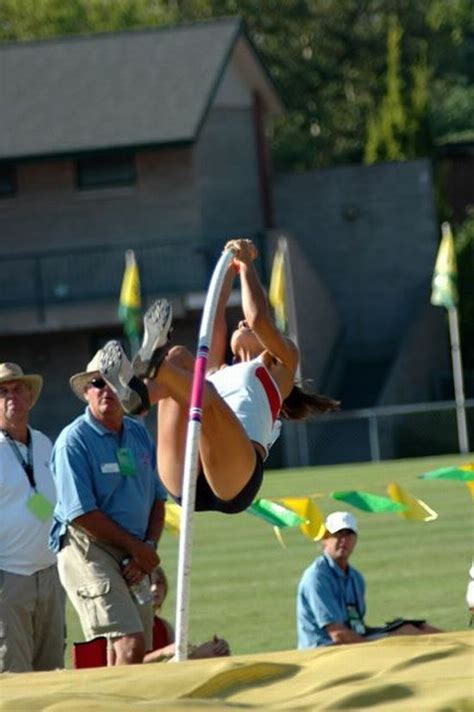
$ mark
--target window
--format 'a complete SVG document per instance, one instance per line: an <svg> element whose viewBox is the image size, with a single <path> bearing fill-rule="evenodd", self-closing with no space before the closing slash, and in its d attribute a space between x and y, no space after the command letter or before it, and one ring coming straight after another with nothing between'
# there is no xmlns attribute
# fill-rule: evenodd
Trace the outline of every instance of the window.
<svg viewBox="0 0 474 712"><path fill-rule="evenodd" d="M79 189L84 190L92 190L104 188L133 185L136 179L135 170L135 162L133 154L117 154L112 155L84 158L77 161L77 184Z"/></svg>
<svg viewBox="0 0 474 712"><path fill-rule="evenodd" d="M9 197L13 196L16 192L16 176L15 169L13 165L8 163L0 163L0 199Z"/></svg>

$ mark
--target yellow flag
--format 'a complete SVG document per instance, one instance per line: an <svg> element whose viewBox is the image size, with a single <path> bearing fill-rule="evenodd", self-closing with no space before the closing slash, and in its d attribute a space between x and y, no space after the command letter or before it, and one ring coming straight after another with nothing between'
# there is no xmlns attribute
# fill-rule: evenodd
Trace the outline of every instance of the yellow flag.
<svg viewBox="0 0 474 712"><path fill-rule="evenodd" d="M453 236L451 230L449 223L445 222L442 225L442 237L436 261L432 284L431 304L438 306L443 306L448 309L453 308L457 305L458 300L457 285L457 268Z"/></svg>
<svg viewBox="0 0 474 712"><path fill-rule="evenodd" d="M438 514L427 505L426 503L412 495L395 482L391 482L387 487L387 492L391 499L408 507L405 511L399 513L400 516L412 521L432 521L438 518Z"/></svg>
<svg viewBox="0 0 474 712"><path fill-rule="evenodd" d="M269 300L275 312L275 317L278 328L282 331L286 330L288 318L287 317L286 291L285 270L284 258L285 254L282 244L279 244L273 261L269 291Z"/></svg>
<svg viewBox="0 0 474 712"><path fill-rule="evenodd" d="M179 535L180 531L181 517L181 508L177 504L170 502L166 502L165 507L165 528L173 534Z"/></svg>
<svg viewBox="0 0 474 712"><path fill-rule="evenodd" d="M307 537L313 540L320 540L324 534L325 529L323 516L319 508L313 500L309 497L290 497L277 500L290 509L298 514L305 519L305 523L300 525L301 532Z"/></svg>
<svg viewBox="0 0 474 712"><path fill-rule="evenodd" d="M121 289L118 315L124 326L124 330L127 336L138 338L140 327L141 295L140 290L140 283L138 267L133 250L127 250L125 256L126 264Z"/></svg>

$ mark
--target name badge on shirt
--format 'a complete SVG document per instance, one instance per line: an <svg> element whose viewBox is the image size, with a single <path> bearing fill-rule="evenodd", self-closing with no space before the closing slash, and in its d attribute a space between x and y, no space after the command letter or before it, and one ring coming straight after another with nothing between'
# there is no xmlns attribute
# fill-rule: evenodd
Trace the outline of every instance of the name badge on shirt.
<svg viewBox="0 0 474 712"><path fill-rule="evenodd" d="M27 507L39 521L45 521L51 518L54 510L53 504L44 496L40 493L34 493L29 498L27 502Z"/></svg>
<svg viewBox="0 0 474 712"><path fill-rule="evenodd" d="M101 466L101 471L103 474L118 473L120 472L119 464L117 462L113 462L111 463L103 463Z"/></svg>
<svg viewBox="0 0 474 712"><path fill-rule="evenodd" d="M132 476L136 475L136 464L134 454L129 448L119 448L117 451L117 457L120 470L120 473L125 476Z"/></svg>
<svg viewBox="0 0 474 712"><path fill-rule="evenodd" d="M358 611L355 605L351 604L347 604L347 611L349 623L349 627L353 630L352 631L362 636L366 634L366 628L364 623L360 616Z"/></svg>

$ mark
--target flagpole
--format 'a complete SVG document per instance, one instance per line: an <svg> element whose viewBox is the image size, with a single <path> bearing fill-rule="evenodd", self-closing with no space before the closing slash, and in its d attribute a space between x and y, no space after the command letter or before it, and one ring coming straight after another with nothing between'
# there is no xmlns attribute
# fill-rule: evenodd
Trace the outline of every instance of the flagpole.
<svg viewBox="0 0 474 712"><path fill-rule="evenodd" d="M431 303L436 306L442 306L446 308L448 315L456 409L459 449L462 454L469 452L468 434L466 420L464 391L457 304L459 300L457 285L457 270L454 240L449 222L443 222L441 226L442 237L436 261L432 284Z"/></svg>
<svg viewBox="0 0 474 712"><path fill-rule="evenodd" d="M289 337L299 349L298 325L294 292L294 285L289 252L288 242L286 237L279 237L278 244L284 255L283 265L287 290L288 326ZM299 464L305 466L309 466L309 448L307 426L305 422L297 423L296 429L299 454ZM302 380L301 369L301 357L298 361L296 373L296 380L300 382Z"/></svg>
<svg viewBox="0 0 474 712"><path fill-rule="evenodd" d="M461 355L459 331L458 311L456 307L448 308L449 325L454 384L458 435L459 447L460 453L465 454L469 452L469 444L466 419L464 390L463 381L462 359Z"/></svg>

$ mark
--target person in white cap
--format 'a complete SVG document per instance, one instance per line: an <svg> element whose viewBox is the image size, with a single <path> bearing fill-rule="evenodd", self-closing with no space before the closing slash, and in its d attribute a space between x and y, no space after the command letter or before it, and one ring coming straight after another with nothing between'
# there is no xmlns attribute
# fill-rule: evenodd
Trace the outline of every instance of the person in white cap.
<svg viewBox="0 0 474 712"><path fill-rule="evenodd" d="M421 620L410 620L398 619L378 628L371 628L366 625L364 619L366 613L365 592L365 582L361 573L348 563L357 543L358 533L357 521L351 513L344 511L337 511L327 516L325 523L325 533L322 541L323 553L305 570L299 584L297 598L297 625L298 647L302 649L334 644L358 643L388 635L399 634L416 635L422 633L435 633L440 631Z"/></svg>
<svg viewBox="0 0 474 712"><path fill-rule="evenodd" d="M45 435L29 426L30 411L38 400L42 386L42 377L37 374L25 374L20 366L14 363L0 363L0 370L0 659L0 672L24 672L64 668L65 629L64 624L64 593L58 577L56 557L48 548L48 536L56 497L54 484L49 468L52 444Z"/></svg>

